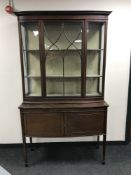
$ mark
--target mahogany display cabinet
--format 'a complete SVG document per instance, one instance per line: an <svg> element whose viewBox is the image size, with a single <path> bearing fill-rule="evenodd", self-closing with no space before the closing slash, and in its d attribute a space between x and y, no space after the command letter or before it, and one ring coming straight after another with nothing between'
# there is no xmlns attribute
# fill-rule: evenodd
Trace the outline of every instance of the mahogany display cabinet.
<svg viewBox="0 0 131 175"><path fill-rule="evenodd" d="M32 143L32 137L61 137L96 136L97 140L99 140L99 136L103 134L103 155L102 162L105 163L106 132L107 118L107 111L108 105L104 100L104 89L105 75L106 55L107 31L108 15L112 12L108 11L25 11L21 12L15 12L15 14L18 18L19 30L20 47L22 76L23 94L23 103L19 106L21 119L25 166L28 166L26 137L29 137Z"/></svg>

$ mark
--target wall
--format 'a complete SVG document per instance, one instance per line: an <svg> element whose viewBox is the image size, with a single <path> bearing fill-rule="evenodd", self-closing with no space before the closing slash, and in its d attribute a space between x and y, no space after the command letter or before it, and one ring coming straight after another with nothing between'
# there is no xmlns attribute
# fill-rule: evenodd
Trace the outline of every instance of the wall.
<svg viewBox="0 0 131 175"><path fill-rule="evenodd" d="M108 140L125 140L125 126L126 120L127 100L128 88L129 70L129 66L131 43L131 0L92 0L93 1L87 0L68 0L64 1L60 0L36 0L38 1L32 0L28 1L14 0L15 8L20 11L25 10L109 10L113 11L109 18L108 38L107 49L107 62L106 71L105 94L105 100L110 104L108 115L108 126L107 130L108 136ZM17 143L21 142L21 128L18 107L22 101L22 89L21 78L19 54L19 44L18 37L17 18L4 12L4 8L7 4L8 0L0 0L0 143ZM88 138L75 138L74 140L88 140ZM53 141L62 141L66 139L53 139ZM47 139L44 141L52 141ZM73 140L67 138L66 140Z"/></svg>

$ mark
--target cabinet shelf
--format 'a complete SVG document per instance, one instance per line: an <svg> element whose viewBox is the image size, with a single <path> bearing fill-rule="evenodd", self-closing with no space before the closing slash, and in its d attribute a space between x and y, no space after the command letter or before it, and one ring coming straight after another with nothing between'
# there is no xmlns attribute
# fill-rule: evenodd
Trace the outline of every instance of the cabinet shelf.
<svg viewBox="0 0 131 175"><path fill-rule="evenodd" d="M103 94L99 93L86 93L86 96L101 96Z"/></svg>
<svg viewBox="0 0 131 175"><path fill-rule="evenodd" d="M87 75L86 78L98 78L102 77L102 75Z"/></svg>
<svg viewBox="0 0 131 175"><path fill-rule="evenodd" d="M64 55L70 55L70 54L74 55L72 54L77 55L81 55L82 50L78 49L69 49L65 50L67 49L63 50L65 49L55 50L56 49L52 50L46 50L45 52L47 56L48 54L51 55L49 54L54 55L64 56L62 55L66 56Z"/></svg>
<svg viewBox="0 0 131 175"><path fill-rule="evenodd" d="M71 75L72 76L68 75L70 76L48 76L45 78L50 79L57 78L55 79L60 78L81 78L81 76ZM86 78L97 78L104 77L102 75L87 75ZM34 77L36 76L29 76L33 78Z"/></svg>
<svg viewBox="0 0 131 175"><path fill-rule="evenodd" d="M24 49L22 50L25 52L39 52L41 50L37 49L26 49L28 50Z"/></svg>
<svg viewBox="0 0 131 175"><path fill-rule="evenodd" d="M104 51L104 49L87 49L87 51L96 52Z"/></svg>
<svg viewBox="0 0 131 175"><path fill-rule="evenodd" d="M63 52L67 51L74 52L79 52L82 50L80 49L66 49L68 50L64 49L66 50L62 49L58 50L57 49L54 49L50 50L44 50L47 52ZM38 52L41 50L37 49L23 49L23 51L30 52ZM97 51L95 52L100 51L104 51L104 49L87 49L87 51Z"/></svg>
<svg viewBox="0 0 131 175"><path fill-rule="evenodd" d="M39 93L28 93L30 94L26 94L26 96L33 97L38 97L36 96L40 97L42 95Z"/></svg>
<svg viewBox="0 0 131 175"><path fill-rule="evenodd" d="M64 51L62 52L67 51L81 51L81 49L52 49L50 50L51 49L45 51L53 51L51 52L55 51L58 52L56 51L60 52L58 51Z"/></svg>
<svg viewBox="0 0 131 175"><path fill-rule="evenodd" d="M71 94L48 94L47 97L71 97L73 95ZM74 97L78 96L77 97L81 95L82 94L73 94Z"/></svg>
<svg viewBox="0 0 131 175"><path fill-rule="evenodd" d="M81 78L81 76L72 75L70 76L49 76L45 77L48 79L52 78L50 79L57 78L55 79L59 78L57 79L62 78Z"/></svg>
<svg viewBox="0 0 131 175"><path fill-rule="evenodd" d="M39 75L27 75L29 76L25 76L25 78L41 78L41 76Z"/></svg>

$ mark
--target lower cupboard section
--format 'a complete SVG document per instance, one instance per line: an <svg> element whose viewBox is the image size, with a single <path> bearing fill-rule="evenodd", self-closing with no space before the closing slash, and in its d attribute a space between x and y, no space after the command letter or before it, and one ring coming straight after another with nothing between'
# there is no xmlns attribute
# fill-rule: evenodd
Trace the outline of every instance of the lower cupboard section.
<svg viewBox="0 0 131 175"><path fill-rule="evenodd" d="M106 115L105 111L93 111L91 112L64 112L58 113L54 112L50 113L51 112L43 113L36 112L34 113L26 113L22 116L24 116L24 131L26 136L37 137L61 137L80 136L99 135L107 132L105 131L106 127Z"/></svg>
<svg viewBox="0 0 131 175"><path fill-rule="evenodd" d="M91 135L96 135L103 134L105 130L104 131L105 127L104 125L105 123L105 117L104 112L98 112L96 113L68 113L66 116L66 128L65 132L67 136L72 136Z"/></svg>
<svg viewBox="0 0 131 175"><path fill-rule="evenodd" d="M58 113L32 113L30 114L25 114L24 117L25 135L27 136L42 137L62 137L63 135L63 117Z"/></svg>

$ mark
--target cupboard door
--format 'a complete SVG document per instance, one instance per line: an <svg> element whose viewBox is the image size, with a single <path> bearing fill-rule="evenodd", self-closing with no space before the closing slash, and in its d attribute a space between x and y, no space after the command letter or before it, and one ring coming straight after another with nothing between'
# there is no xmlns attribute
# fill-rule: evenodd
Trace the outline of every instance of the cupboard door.
<svg viewBox="0 0 131 175"><path fill-rule="evenodd" d="M63 136L63 118L62 114L56 113L28 113L30 114L25 114L24 117L25 132L26 136L49 137L58 137Z"/></svg>
<svg viewBox="0 0 131 175"><path fill-rule="evenodd" d="M45 21L44 24L44 39L45 53L46 81L46 95L50 97L51 96L81 96L81 61L82 39L82 22L80 21L70 21L66 20L68 21L59 21L49 22Z"/></svg>
<svg viewBox="0 0 131 175"><path fill-rule="evenodd" d="M104 112L102 111L98 112L92 112L88 113L76 112L68 113L66 116L66 131L65 131L67 136L73 136L90 135L94 135L101 134L105 132L104 129L104 123L105 119Z"/></svg>
<svg viewBox="0 0 131 175"><path fill-rule="evenodd" d="M21 50L22 48L23 60L22 58L24 77L24 94L26 97L37 96L41 96L41 79L40 62L40 58L39 41L39 30L38 23L36 22L25 23L27 22L21 24L22 46Z"/></svg>
<svg viewBox="0 0 131 175"><path fill-rule="evenodd" d="M86 96L102 96L103 90L103 76L104 70L103 72L104 63L105 45L105 23L103 22L94 22L90 21L89 23L88 21L87 36L87 56L86 75Z"/></svg>

